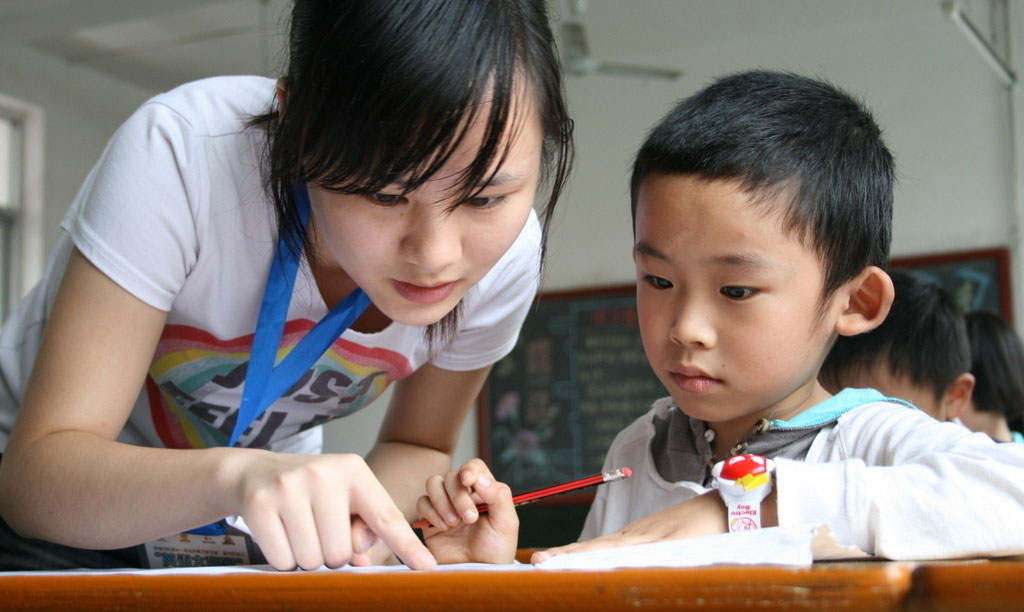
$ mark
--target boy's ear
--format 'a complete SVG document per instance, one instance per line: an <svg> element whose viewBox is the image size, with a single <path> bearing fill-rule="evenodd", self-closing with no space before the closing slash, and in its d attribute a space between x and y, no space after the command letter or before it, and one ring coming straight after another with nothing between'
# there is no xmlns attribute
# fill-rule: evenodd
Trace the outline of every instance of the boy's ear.
<svg viewBox="0 0 1024 612"><path fill-rule="evenodd" d="M877 266L869 266L839 289L843 307L834 327L840 335L851 336L870 331L882 323L888 314L894 298L894 287L891 279L887 273Z"/></svg>
<svg viewBox="0 0 1024 612"><path fill-rule="evenodd" d="M965 372L957 376L950 384L943 395L942 402L944 409L944 415L946 420L951 420L960 417L963 413L965 409L971 402L976 380L973 374Z"/></svg>

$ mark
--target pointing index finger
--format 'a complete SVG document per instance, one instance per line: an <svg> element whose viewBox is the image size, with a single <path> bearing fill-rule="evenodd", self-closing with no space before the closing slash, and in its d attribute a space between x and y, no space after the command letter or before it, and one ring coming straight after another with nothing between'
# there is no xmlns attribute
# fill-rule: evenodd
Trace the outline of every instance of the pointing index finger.
<svg viewBox="0 0 1024 612"><path fill-rule="evenodd" d="M352 493L351 512L359 516L374 533L407 565L413 569L431 569L437 566L437 561L416 535L388 493L378 481L367 472L368 478L354 478L351 484Z"/></svg>

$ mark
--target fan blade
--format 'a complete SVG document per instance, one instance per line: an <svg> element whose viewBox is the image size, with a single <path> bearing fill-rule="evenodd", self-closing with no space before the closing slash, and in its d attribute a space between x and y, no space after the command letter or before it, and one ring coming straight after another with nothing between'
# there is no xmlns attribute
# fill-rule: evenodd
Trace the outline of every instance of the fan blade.
<svg viewBox="0 0 1024 612"><path fill-rule="evenodd" d="M596 71L605 74L627 76L645 78L656 78L670 80L674 80L682 77L682 71L673 69L650 66L645 66L601 61L596 64Z"/></svg>
<svg viewBox="0 0 1024 612"><path fill-rule="evenodd" d="M566 21L561 24L562 42L562 50L568 63L571 63L578 58L584 58L589 57L589 51L586 39L586 35L582 23L575 21Z"/></svg>

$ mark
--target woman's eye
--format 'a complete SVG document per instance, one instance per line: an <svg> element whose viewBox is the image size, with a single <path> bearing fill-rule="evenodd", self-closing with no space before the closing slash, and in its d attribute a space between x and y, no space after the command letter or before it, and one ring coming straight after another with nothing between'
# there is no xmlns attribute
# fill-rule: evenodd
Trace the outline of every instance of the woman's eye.
<svg viewBox="0 0 1024 612"><path fill-rule="evenodd" d="M400 203L404 197L400 194L386 193L376 192L378 193L371 193L369 197L376 203L388 205Z"/></svg>
<svg viewBox="0 0 1024 612"><path fill-rule="evenodd" d="M735 300L742 300L751 297L755 292L755 290L750 288L734 286L727 286L720 289L721 294L730 299Z"/></svg>
<svg viewBox="0 0 1024 612"><path fill-rule="evenodd" d="M476 208L484 208L495 205L504 199L504 196L478 196L467 199L467 204Z"/></svg>
<svg viewBox="0 0 1024 612"><path fill-rule="evenodd" d="M644 283L645 282L656 289L660 289L662 290L671 288L672 286L671 282L663 278L651 275L646 275L643 277Z"/></svg>

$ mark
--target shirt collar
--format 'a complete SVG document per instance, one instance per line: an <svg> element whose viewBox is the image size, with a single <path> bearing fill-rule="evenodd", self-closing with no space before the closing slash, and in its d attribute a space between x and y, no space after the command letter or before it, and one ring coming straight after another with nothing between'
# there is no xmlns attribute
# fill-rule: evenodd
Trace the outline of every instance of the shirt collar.
<svg viewBox="0 0 1024 612"><path fill-rule="evenodd" d="M870 403L885 401L913 407L909 402L895 398L887 398L875 389L866 389L846 388L830 398L811 407L789 420L773 420L770 425L776 428L797 428L817 426L835 420L843 414L856 407Z"/></svg>

